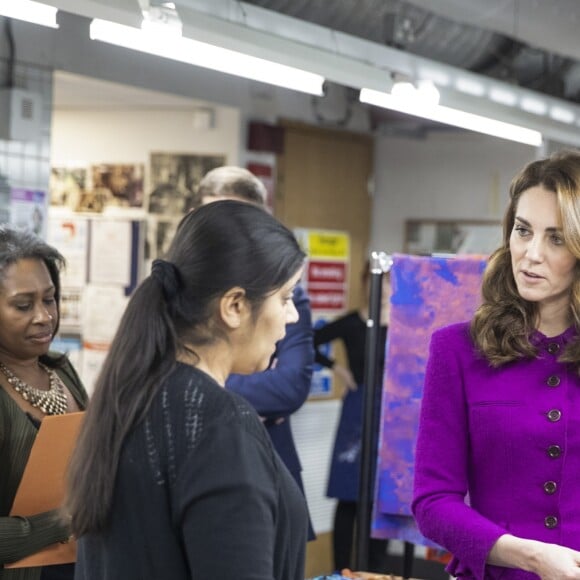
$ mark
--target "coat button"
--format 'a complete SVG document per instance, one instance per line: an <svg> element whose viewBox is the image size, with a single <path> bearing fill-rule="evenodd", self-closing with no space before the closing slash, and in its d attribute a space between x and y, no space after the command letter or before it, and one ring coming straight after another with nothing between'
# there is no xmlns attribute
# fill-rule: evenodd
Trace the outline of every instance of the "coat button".
<svg viewBox="0 0 580 580"><path fill-rule="evenodd" d="M562 415L561 411L556 409L553 409L548 412L547 416L550 422L556 422L560 420Z"/></svg>
<svg viewBox="0 0 580 580"><path fill-rule="evenodd" d="M561 346L557 343L549 343L547 347L547 349L548 353L553 354L554 354L559 351L560 347Z"/></svg>
<svg viewBox="0 0 580 580"><path fill-rule="evenodd" d="M547 516L544 521L544 524L546 528L551 529L555 528L558 524L558 520L556 516Z"/></svg>
<svg viewBox="0 0 580 580"><path fill-rule="evenodd" d="M548 456L551 458L556 458L560 457L562 451L560 446L553 444L555 445L550 445L547 449Z"/></svg>
<svg viewBox="0 0 580 580"><path fill-rule="evenodd" d="M557 486L556 482L552 481L548 481L544 483L543 488L545 492L545 493L550 495L555 493Z"/></svg>
<svg viewBox="0 0 580 580"><path fill-rule="evenodd" d="M547 381L548 386L553 387L555 387L559 385L560 383L560 379L558 376L554 375L553 375L549 377Z"/></svg>

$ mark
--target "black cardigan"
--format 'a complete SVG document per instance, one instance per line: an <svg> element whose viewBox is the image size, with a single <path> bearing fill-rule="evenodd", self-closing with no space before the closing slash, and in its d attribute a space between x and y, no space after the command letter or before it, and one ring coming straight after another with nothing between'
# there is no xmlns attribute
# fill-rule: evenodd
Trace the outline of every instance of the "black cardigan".
<svg viewBox="0 0 580 580"><path fill-rule="evenodd" d="M305 501L296 484L273 450L270 440L255 411L240 397L223 389L207 375L191 366L179 364L156 396L145 420L129 436L125 442L116 481L113 505L107 530L100 534L88 534L80 538L76 574L76 580L174 580L218 578L222 580L303 580L307 521Z"/></svg>
<svg viewBox="0 0 580 580"><path fill-rule="evenodd" d="M62 523L55 512L47 512L26 518L8 517L13 501L38 430L28 416L2 388L0 390L0 580L39 580L42 568L29 568L1 569L3 564L19 560L51 544L67 539L70 532ZM76 372L69 361L65 359L60 366L56 368L58 374L70 391L81 409L86 407L88 400L87 395ZM51 353L48 358L61 358L55 353Z"/></svg>

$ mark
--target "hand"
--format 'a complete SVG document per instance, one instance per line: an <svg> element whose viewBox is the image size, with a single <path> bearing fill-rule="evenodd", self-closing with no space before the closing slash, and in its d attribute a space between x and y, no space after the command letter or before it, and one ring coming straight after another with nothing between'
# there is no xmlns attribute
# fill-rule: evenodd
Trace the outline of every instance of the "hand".
<svg viewBox="0 0 580 580"><path fill-rule="evenodd" d="M343 383L347 390L356 391L358 387L356 382L350 370L338 364L333 365L333 370Z"/></svg>
<svg viewBox="0 0 580 580"><path fill-rule="evenodd" d="M580 579L580 552L569 548L553 544L540 543L536 559L536 564L533 571L540 576L541 580L565 580Z"/></svg>
<svg viewBox="0 0 580 580"><path fill-rule="evenodd" d="M535 573L543 580L567 580L580 579L580 552L569 548L554 544L521 538L506 533L498 539L490 551L487 562L491 564L530 571Z"/></svg>

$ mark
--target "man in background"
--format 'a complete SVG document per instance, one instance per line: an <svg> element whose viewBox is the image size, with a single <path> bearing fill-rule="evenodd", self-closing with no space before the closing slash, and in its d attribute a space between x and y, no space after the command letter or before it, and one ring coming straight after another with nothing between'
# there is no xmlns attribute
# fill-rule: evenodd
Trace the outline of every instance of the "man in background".
<svg viewBox="0 0 580 580"><path fill-rule="evenodd" d="M298 322L288 326L286 336L278 344L269 370L249 375L230 375L226 383L226 388L244 397L256 410L263 420L274 447L301 489L304 490L301 474L302 469L291 430L290 416L304 404L309 394L314 360L313 333L309 299L299 285L294 292L293 300L299 315ZM247 169L234 166L222 166L208 172L199 184L195 207L224 199L233 199L253 203L266 209L267 192L263 183ZM315 539L311 523L309 527L309 540Z"/></svg>

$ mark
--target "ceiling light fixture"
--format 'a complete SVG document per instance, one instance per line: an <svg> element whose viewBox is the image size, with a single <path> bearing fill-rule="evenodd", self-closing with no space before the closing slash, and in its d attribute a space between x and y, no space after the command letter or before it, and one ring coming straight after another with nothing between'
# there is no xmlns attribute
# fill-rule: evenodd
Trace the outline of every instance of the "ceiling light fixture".
<svg viewBox="0 0 580 580"><path fill-rule="evenodd" d="M520 102L520 105L523 110L530 113L540 116L546 115L548 108L547 104L544 101L537 98L528 96L523 96Z"/></svg>
<svg viewBox="0 0 580 580"><path fill-rule="evenodd" d="M459 91L470 95L480 97L485 94L485 86L480 82L471 78L460 77L456 80L455 84L455 88Z"/></svg>
<svg viewBox="0 0 580 580"><path fill-rule="evenodd" d="M165 33L161 36L148 33L146 29L139 29L95 18L90 25L90 38L96 40L189 64L241 77L319 96L323 96L323 84L325 79L320 75L202 42L183 37L178 34L170 35Z"/></svg>
<svg viewBox="0 0 580 580"><path fill-rule="evenodd" d="M502 88L495 87L491 87L489 91L489 96L491 100L503 105L510 106L514 107L517 103L517 98L516 94L512 91Z"/></svg>
<svg viewBox="0 0 580 580"><path fill-rule="evenodd" d="M362 88L359 98L361 102L389 109L473 131L538 147L542 142L542 136L540 132L523 127L444 106L433 104L427 104L411 99L402 99L390 94L366 88Z"/></svg>
<svg viewBox="0 0 580 580"><path fill-rule="evenodd" d="M401 100L413 101L415 103L425 105L436 105L439 103L440 95L439 91L433 82L429 80L419 80L414 83L409 81L397 81L392 85L391 94Z"/></svg>
<svg viewBox="0 0 580 580"><path fill-rule="evenodd" d="M58 24L56 20L57 8L38 2L30 0L0 0L0 16L17 19L36 24L53 28L59 28Z"/></svg>
<svg viewBox="0 0 580 580"><path fill-rule="evenodd" d="M549 111L549 116L553 119L562 123L568 124L572 123L575 119L575 114L570 109L562 107L556 106L552 106Z"/></svg>

